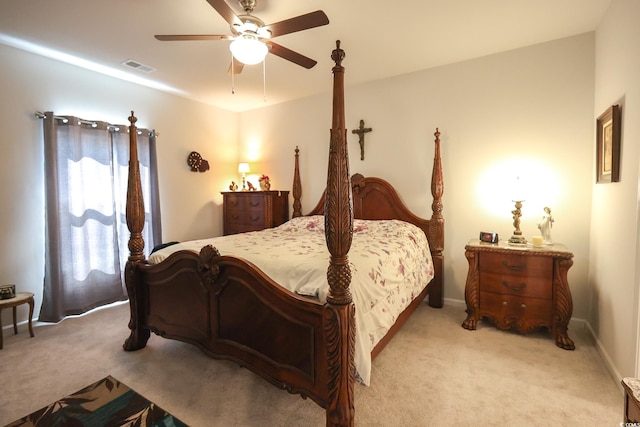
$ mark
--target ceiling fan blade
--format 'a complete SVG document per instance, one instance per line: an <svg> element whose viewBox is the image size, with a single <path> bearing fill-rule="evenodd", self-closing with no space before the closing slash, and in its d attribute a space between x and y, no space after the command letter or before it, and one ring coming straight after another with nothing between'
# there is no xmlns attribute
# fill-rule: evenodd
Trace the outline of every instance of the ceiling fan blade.
<svg viewBox="0 0 640 427"><path fill-rule="evenodd" d="M270 53L292 62L305 68L309 69L314 67L317 63L317 61L284 47L271 41L264 42L270 47Z"/></svg>
<svg viewBox="0 0 640 427"><path fill-rule="evenodd" d="M240 74L242 71L244 66L243 62L238 61L234 56L232 60L233 62L233 67L230 65L228 69L228 74L231 75L233 69L233 74Z"/></svg>
<svg viewBox="0 0 640 427"><path fill-rule="evenodd" d="M266 26L265 28L271 31L271 37L275 37L299 31L317 27L329 24L329 20L326 14L320 10L309 13L292 18L272 24Z"/></svg>
<svg viewBox="0 0 640 427"><path fill-rule="evenodd" d="M155 39L162 41L187 41L210 40L229 40L234 38L230 35L155 35Z"/></svg>
<svg viewBox="0 0 640 427"><path fill-rule="evenodd" d="M242 22L240 20L234 12L228 5L225 0L206 0L230 25L239 24Z"/></svg>

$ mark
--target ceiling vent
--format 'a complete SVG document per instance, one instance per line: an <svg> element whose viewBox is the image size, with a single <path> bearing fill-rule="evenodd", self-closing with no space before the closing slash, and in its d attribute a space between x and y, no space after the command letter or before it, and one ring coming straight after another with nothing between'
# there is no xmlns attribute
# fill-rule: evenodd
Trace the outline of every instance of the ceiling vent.
<svg viewBox="0 0 640 427"><path fill-rule="evenodd" d="M120 63L126 66L146 73L150 73L156 71L156 69L152 67L145 65L133 60L129 59L128 59Z"/></svg>

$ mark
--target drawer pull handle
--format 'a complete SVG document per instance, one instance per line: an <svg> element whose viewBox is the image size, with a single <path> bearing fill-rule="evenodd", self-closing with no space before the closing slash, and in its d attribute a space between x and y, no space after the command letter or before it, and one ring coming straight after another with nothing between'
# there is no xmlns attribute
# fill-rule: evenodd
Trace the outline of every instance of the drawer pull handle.
<svg viewBox="0 0 640 427"><path fill-rule="evenodd" d="M260 220L260 216L253 216L252 215L251 220L255 222L256 221Z"/></svg>
<svg viewBox="0 0 640 427"><path fill-rule="evenodd" d="M526 287L526 283L521 283L518 285L510 285L507 281L503 281L502 284L510 290L519 291L525 288Z"/></svg>
<svg viewBox="0 0 640 427"><path fill-rule="evenodd" d="M502 265L510 270L515 271L520 271L525 269L526 267L526 263L523 263L519 265L511 265L506 261L502 261Z"/></svg>
<svg viewBox="0 0 640 427"><path fill-rule="evenodd" d="M253 207L256 207L261 205L260 201L250 201L250 205Z"/></svg>
<svg viewBox="0 0 640 427"><path fill-rule="evenodd" d="M502 301L502 305L506 305L505 306L507 305L507 301Z"/></svg>
<svg viewBox="0 0 640 427"><path fill-rule="evenodd" d="M521 306L521 308L526 308L526 304L522 303Z"/></svg>

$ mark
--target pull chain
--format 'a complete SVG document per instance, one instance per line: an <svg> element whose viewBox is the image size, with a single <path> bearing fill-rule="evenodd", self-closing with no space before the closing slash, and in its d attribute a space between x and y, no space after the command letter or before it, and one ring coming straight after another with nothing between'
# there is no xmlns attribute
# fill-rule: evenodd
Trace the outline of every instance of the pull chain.
<svg viewBox="0 0 640 427"><path fill-rule="evenodd" d="M231 80L232 84L231 93L234 94L235 94L235 78L234 61L233 52L231 55Z"/></svg>
<svg viewBox="0 0 640 427"><path fill-rule="evenodd" d="M267 102L266 91L266 58L265 58L262 63L263 63L263 99L265 103Z"/></svg>

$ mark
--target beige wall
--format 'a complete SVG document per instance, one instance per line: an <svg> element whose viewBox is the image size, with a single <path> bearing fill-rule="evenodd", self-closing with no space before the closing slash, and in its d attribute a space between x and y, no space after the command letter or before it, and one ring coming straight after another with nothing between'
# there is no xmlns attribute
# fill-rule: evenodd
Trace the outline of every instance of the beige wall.
<svg viewBox="0 0 640 427"><path fill-rule="evenodd" d="M636 0L614 0L596 34L595 97L593 120L613 104L620 104L622 111L621 182L612 184L593 184L593 193L590 254L589 323L598 339L598 343L611 366L615 366L616 377L637 376L638 316L638 292L640 257L638 249L638 191L640 142L640 49L640 27L637 19L640 15L640 3ZM590 145L595 148L595 138Z"/></svg>
<svg viewBox="0 0 640 427"><path fill-rule="evenodd" d="M129 83L9 47L0 44L0 61L2 65L0 113L0 174L1 178L0 195L0 283L15 283L19 290L34 292L36 296L36 316L41 302L44 265L44 194L42 122L34 117L35 111L47 111L128 125L127 117L132 109L137 114L139 127L155 128L159 132L158 151L164 240L178 240L220 234L222 229L220 191L233 168L237 168L237 114L190 101L186 99ZM212 170L206 173L191 173L186 163L187 155L195 149L211 162ZM2 312L4 325L10 324L11 309ZM26 310L20 309L20 318L26 319Z"/></svg>

